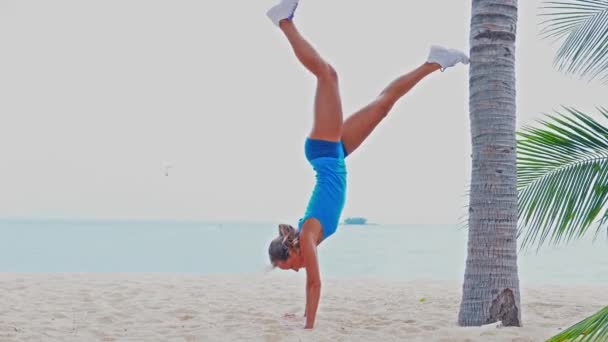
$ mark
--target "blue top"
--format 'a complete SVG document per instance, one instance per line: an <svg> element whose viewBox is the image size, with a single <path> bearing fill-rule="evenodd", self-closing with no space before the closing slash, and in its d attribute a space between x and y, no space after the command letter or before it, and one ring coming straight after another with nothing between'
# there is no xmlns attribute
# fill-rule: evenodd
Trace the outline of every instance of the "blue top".
<svg viewBox="0 0 608 342"><path fill-rule="evenodd" d="M310 218L316 218L321 223L323 231L323 240L335 233L338 226L340 217L345 203L346 197L347 172L345 163L346 151L342 143L315 139L307 138L305 145L305 152L306 156L316 173L316 183L304 215L299 221L298 228L301 229L303 223Z"/></svg>

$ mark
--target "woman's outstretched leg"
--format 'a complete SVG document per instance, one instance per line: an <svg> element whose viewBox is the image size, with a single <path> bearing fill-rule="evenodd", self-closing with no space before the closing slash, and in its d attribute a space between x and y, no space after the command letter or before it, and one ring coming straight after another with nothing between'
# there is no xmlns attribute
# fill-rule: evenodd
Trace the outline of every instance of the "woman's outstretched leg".
<svg viewBox="0 0 608 342"><path fill-rule="evenodd" d="M450 67L460 62L464 63L468 63L468 59L464 53L456 50L449 50L444 48L433 46L427 62L423 64L414 70L396 79L387 86L373 102L348 117L343 124L343 130L342 141L348 154L350 154L361 145L363 141L367 138L379 123L385 118L397 101L407 93L419 82L427 76L436 71Z"/></svg>
<svg viewBox="0 0 608 342"><path fill-rule="evenodd" d="M287 38L296 56L302 65L317 78L317 85L314 108L314 119L313 128L310 134L311 138L333 141L339 141L342 135L342 126L343 122L342 107L339 93L338 78L334 68L322 58L314 48L298 31L292 19L298 4L298 0L282 0L279 4L273 7L267 14L273 22L278 25Z"/></svg>

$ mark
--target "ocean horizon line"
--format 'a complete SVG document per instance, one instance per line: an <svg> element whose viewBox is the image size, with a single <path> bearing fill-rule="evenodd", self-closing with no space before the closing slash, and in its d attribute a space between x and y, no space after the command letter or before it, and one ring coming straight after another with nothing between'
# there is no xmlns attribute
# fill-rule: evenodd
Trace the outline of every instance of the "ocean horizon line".
<svg viewBox="0 0 608 342"><path fill-rule="evenodd" d="M73 217L61 216L0 216L0 222L30 222L34 223L47 222L57 222L66 223L70 222L89 223L101 223L105 222L118 223L179 223L188 224L192 223L217 224L266 224L273 225L286 220L235 219L216 219L194 218L173 218L169 217L159 218L133 217L81 217L77 216ZM413 222L394 222L370 221L364 225L372 226L376 225L391 226L456 226L454 225L462 226L462 222L423 222L419 223ZM352 226L356 224L345 224L342 220L339 225Z"/></svg>

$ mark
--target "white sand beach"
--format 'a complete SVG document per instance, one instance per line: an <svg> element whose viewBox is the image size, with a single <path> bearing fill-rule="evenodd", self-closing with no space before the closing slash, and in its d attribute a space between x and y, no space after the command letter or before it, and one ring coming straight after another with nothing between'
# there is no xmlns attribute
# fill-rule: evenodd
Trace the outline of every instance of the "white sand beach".
<svg viewBox="0 0 608 342"><path fill-rule="evenodd" d="M608 292L599 287L522 286L524 328L497 328L496 324L477 328L460 328L455 324L460 300L460 284L456 282L374 280L370 279L332 279L324 281L321 302L315 329L311 331L303 330L304 290L304 274L271 273L258 275L210 276L174 274L26 274L0 273L0 341L302 341L541 341L608 304ZM298 318L285 318L285 313L296 313Z"/></svg>

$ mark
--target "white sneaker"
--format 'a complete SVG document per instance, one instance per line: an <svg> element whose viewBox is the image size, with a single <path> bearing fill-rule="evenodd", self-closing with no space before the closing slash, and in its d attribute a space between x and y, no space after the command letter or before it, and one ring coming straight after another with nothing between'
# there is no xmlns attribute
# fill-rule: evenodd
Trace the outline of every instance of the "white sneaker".
<svg viewBox="0 0 608 342"><path fill-rule="evenodd" d="M436 63L440 65L442 71L459 63L467 64L469 63L469 59L467 55L461 51L454 49L448 49L437 45L433 45L430 50L429 56L427 60L428 63Z"/></svg>
<svg viewBox="0 0 608 342"><path fill-rule="evenodd" d="M294 16L294 14L300 0L281 0L281 2L273 7L267 11L267 15L275 25L279 26L279 21L286 19L291 20Z"/></svg>

